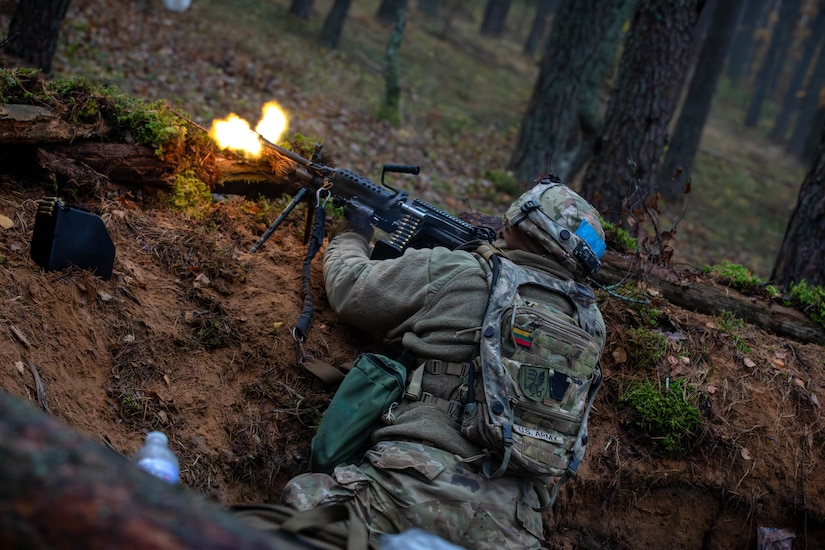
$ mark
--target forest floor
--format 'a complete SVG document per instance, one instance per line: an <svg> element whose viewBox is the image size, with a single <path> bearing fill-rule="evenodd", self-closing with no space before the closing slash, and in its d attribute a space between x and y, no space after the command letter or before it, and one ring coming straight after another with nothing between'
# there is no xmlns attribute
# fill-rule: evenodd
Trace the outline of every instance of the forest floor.
<svg viewBox="0 0 825 550"><path fill-rule="evenodd" d="M183 485L224 503L277 501L285 481L307 470L311 434L333 393L296 364L296 347L290 332L301 311L301 265L304 258L302 206L297 209L256 254L248 252L283 204L262 205L237 198L217 201L194 216L170 210L159 196L109 185L71 199L102 216L117 248L113 278L107 282L83 271L45 272L28 256L37 200L50 193L41 175L0 175L0 388L38 404L33 368L42 380L50 412L76 429L130 456L150 429L164 430L181 461ZM702 315L669 305L654 286L641 284L634 290L654 305L644 306L598 291L609 333L603 361L605 383L596 401L587 456L578 476L564 488L557 504L546 516L546 543L553 548L755 548L760 527L786 529L795 535L794 548L825 548L825 435L821 405L825 392L825 347L770 334L726 314ZM325 147L341 165L370 177L382 161L423 165L411 193L458 212L469 205L499 216L509 197L494 186L490 173L504 165L518 117L499 112L516 100L464 94L473 116L458 117L445 97L415 102L415 94L431 97L426 80L410 86L417 111L409 125L397 129L375 119L370 107L348 102L349 93L363 97L376 78L370 49L324 53L286 31L251 40L221 17L218 4L201 0L181 16L162 11L159 2L114 3L106 0L72 1L56 60L57 74L105 76L139 97L175 101L203 122L235 111L253 121L263 103L275 98L296 114L289 130L325 138ZM701 422L677 453L663 450L661 438L619 399L635 384L646 380L658 389L668 380L686 382L686 397L699 408ZM337 320L328 307L317 260L311 274L316 319L305 346L306 353L336 366L349 366L358 352L380 344ZM306 67L305 82L285 77L299 63L298 46L310 50L324 61ZM801 183L803 170L777 162L770 181ZM710 127L720 140L703 145L719 152L739 138L718 121ZM709 233L679 233L696 250L709 249ZM526 78L518 61L499 66L501 80ZM251 1L231 4L237 14L258 17ZM352 22L370 28L373 11L354 11ZM442 44L451 52L462 47L470 65L476 54L470 44ZM494 65L514 53L503 48L479 64ZM749 149L777 159L774 147L756 142ZM266 2L265 8L283 17L287 2ZM282 56L246 47L278 44ZM467 90L475 91L472 75L455 74ZM522 101L529 95L530 85L512 88ZM318 2L317 13L324 13L329 2ZM481 128L469 119L488 117ZM701 262L698 252L683 264Z"/></svg>

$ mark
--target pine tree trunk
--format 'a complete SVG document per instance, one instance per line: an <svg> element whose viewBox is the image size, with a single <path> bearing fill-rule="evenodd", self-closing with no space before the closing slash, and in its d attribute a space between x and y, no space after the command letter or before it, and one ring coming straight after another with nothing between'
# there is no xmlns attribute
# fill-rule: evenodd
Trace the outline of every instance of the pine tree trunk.
<svg viewBox="0 0 825 550"><path fill-rule="evenodd" d="M528 56L533 57L536 53L538 49L540 41L544 35L548 18L553 11L555 0L538 0L534 19L529 33L523 48L523 53Z"/></svg>
<svg viewBox="0 0 825 550"><path fill-rule="evenodd" d="M511 5L511 0L488 0L485 10L485 12L481 27L481 35L496 38L500 37L503 33L507 16Z"/></svg>
<svg viewBox="0 0 825 550"><path fill-rule="evenodd" d="M679 185L667 184L675 180L672 176L678 167L690 168L698 151L704 126L710 112L711 104L731 42L732 32L740 16L744 0L726 0L717 4L699 55L688 89L659 177L662 196L669 200L675 200L683 194L683 188Z"/></svg>
<svg viewBox="0 0 825 550"><path fill-rule="evenodd" d="M744 122L747 127L758 127L764 102L769 98L787 57L787 53L792 41L792 34L799 16L799 9L801 0L784 0L780 3L779 18L764 60L757 74L753 93L750 99Z"/></svg>
<svg viewBox="0 0 825 550"><path fill-rule="evenodd" d="M314 2L314 0L292 0L289 10L289 14L297 17L304 20L308 20L309 19Z"/></svg>
<svg viewBox="0 0 825 550"><path fill-rule="evenodd" d="M814 147L817 142L819 126L815 125L822 92L825 87L825 51L821 50L819 53L813 69L810 81L806 87L805 95L792 132L787 144L787 151L805 163L809 163L813 159Z"/></svg>
<svg viewBox="0 0 825 550"><path fill-rule="evenodd" d="M71 0L19 0L11 19L8 34L10 41L6 47L6 53L19 58L31 66L42 69L47 75L52 69L52 60L55 52L61 24Z"/></svg>
<svg viewBox="0 0 825 550"><path fill-rule="evenodd" d="M812 61L817 50L820 46L825 45L825 5L822 5L810 26L810 31L804 42L801 58L795 63L792 77L782 100L781 106L768 137L778 142L784 142L791 121L798 112L802 102L801 98L806 92L805 80L811 67Z"/></svg>
<svg viewBox="0 0 825 550"><path fill-rule="evenodd" d="M793 283L804 281L809 285L821 286L825 287L825 249L822 245L825 240L825 123L819 133L819 140L814 157L813 164L801 187L797 203L792 214L783 239L771 277L775 284L787 288Z"/></svg>
<svg viewBox="0 0 825 550"><path fill-rule="evenodd" d="M764 25L768 15L770 6L769 0L747 0L744 11L736 31L727 61L727 69L726 73L733 86L737 86L743 83L750 75L753 58L757 42L757 30Z"/></svg>
<svg viewBox="0 0 825 550"><path fill-rule="evenodd" d="M573 159L583 150L590 154L601 124L599 113L599 93L602 88L605 73L613 59L620 39L622 26L636 5L636 0L605 2L598 0L565 0L555 15L531 98L523 117L517 143L508 165L519 182L526 185L544 173L551 171L566 181L572 176Z"/></svg>
<svg viewBox="0 0 825 550"><path fill-rule="evenodd" d="M396 24L390 37L386 52L386 90L384 104L381 115L385 119L389 121L394 125L399 125L401 121L401 112L400 108L401 96L401 90L398 63L398 51L401 45L405 28L407 16L406 9L402 8L397 12L396 19Z"/></svg>
<svg viewBox="0 0 825 550"><path fill-rule="evenodd" d="M645 200L651 187L651 182L658 174L659 157L667 141L668 124L679 100L688 69L687 64L693 31L699 15L699 0L641 0L640 4L626 41L618 76L618 87L610 98L605 119L605 127L595 154L589 164L582 181L582 195L598 208L606 219L615 223L623 223L624 200L633 194L627 208L634 209L634 201Z"/></svg>
<svg viewBox="0 0 825 550"><path fill-rule="evenodd" d="M407 0L382 0L375 15L376 20L384 24L391 24L397 22L398 15L401 10L407 11Z"/></svg>
<svg viewBox="0 0 825 550"><path fill-rule="evenodd" d="M335 0L325 20L321 34L321 44L330 49L337 49L351 2L351 0Z"/></svg>

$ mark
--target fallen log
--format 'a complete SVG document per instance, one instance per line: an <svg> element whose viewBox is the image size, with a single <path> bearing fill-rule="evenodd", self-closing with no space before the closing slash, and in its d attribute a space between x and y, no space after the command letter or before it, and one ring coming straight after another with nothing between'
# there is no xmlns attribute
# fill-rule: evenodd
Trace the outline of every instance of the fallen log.
<svg viewBox="0 0 825 550"><path fill-rule="evenodd" d="M0 500L0 548L104 549L108 548L173 549L293 549L313 547L296 541L289 535L266 533L252 528L220 505L192 492L185 487L169 485L138 469L121 455L91 440L18 398L0 390Z"/></svg>
<svg viewBox="0 0 825 550"><path fill-rule="evenodd" d="M176 167L165 162L149 147L135 144L82 142L37 148L36 159L40 169L56 175L60 179L82 185L95 184L104 179L118 185L144 188L173 189ZM290 176L290 171L266 158L256 159L234 158L216 154L210 157L197 175L216 193L240 195L254 200L261 196L274 199L297 193L302 183Z"/></svg>
<svg viewBox="0 0 825 550"><path fill-rule="evenodd" d="M601 285L612 285L624 280L643 280L649 285L657 288L663 298L679 307L704 314L717 315L723 311L727 311L749 323L756 325L775 334L808 343L825 344L825 330L800 311L771 302L763 298L747 296L733 289L719 284L702 274L677 271L661 268L642 270L635 265L632 258L612 251L607 251L602 259L604 265L593 278Z"/></svg>
<svg viewBox="0 0 825 550"><path fill-rule="evenodd" d="M47 143L61 143L70 142L80 139L88 139L105 135L109 129L102 122L93 124L79 124L66 122L53 111L44 107L32 105L8 104L1 104L0 109L0 143L26 144Z"/></svg>

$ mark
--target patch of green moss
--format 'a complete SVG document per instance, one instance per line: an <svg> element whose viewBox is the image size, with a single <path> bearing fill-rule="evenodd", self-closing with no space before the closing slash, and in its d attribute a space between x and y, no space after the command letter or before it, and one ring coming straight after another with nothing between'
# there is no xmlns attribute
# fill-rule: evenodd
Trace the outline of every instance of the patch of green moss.
<svg viewBox="0 0 825 550"><path fill-rule="evenodd" d="M814 321L825 327L825 289L819 286L808 285L805 281L791 285L790 294L793 301Z"/></svg>
<svg viewBox="0 0 825 550"><path fill-rule="evenodd" d="M637 250L637 244L636 240L628 231L609 222L604 220L601 220L603 230L605 234L605 239L608 244L612 244L615 249L624 252L633 252Z"/></svg>
<svg viewBox="0 0 825 550"><path fill-rule="evenodd" d="M646 380L632 384L619 399L619 404L632 407L639 416L639 422L660 445L665 451L674 453L684 451L690 439L694 437L702 421L700 413L696 405L697 398L695 388L682 379L672 380L668 388L661 388Z"/></svg>
<svg viewBox="0 0 825 550"><path fill-rule="evenodd" d="M658 332L643 327L628 330L625 334L627 351L629 360L636 369L650 368L654 367L666 356L668 348L667 340L663 335Z"/></svg>
<svg viewBox="0 0 825 550"><path fill-rule="evenodd" d="M170 207L177 210L183 211L194 217L199 217L199 213L204 207L212 202L212 197L210 188L198 178L192 170L188 170L176 176L173 191L168 198L168 202Z"/></svg>
<svg viewBox="0 0 825 550"><path fill-rule="evenodd" d="M143 411L143 407L141 403L133 396L128 394L121 395L120 402L122 407L123 413L127 416L137 416L142 415Z"/></svg>
<svg viewBox="0 0 825 550"><path fill-rule="evenodd" d="M757 291L761 289L766 282L762 279L754 276L752 272L741 265L723 261L721 264L705 267L704 271L712 276L720 282L734 289L750 291Z"/></svg>
<svg viewBox="0 0 825 550"><path fill-rule="evenodd" d="M122 93L110 85L94 85L82 78L45 80L40 70L31 69L0 69L0 102L43 106L58 112L63 119L72 123L90 123L105 121L111 126L113 133L112 138L122 140L128 135L137 143L153 147L160 155L173 142L185 139L188 123L175 113L163 101L149 102Z"/></svg>

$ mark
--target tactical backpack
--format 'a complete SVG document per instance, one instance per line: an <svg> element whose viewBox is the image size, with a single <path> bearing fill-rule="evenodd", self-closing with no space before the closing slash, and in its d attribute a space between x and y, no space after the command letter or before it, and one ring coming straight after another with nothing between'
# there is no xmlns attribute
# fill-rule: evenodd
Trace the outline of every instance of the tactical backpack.
<svg viewBox="0 0 825 550"><path fill-rule="evenodd" d="M597 324L593 292L583 284L556 278L544 272L524 268L503 257L487 255L495 266L490 275L491 292L481 331L480 356L481 381L470 381L470 386L478 389L465 408L461 423L462 434L494 455L483 462L483 472L492 479L508 472L536 480L543 510L553 505L561 485L576 473L586 448L588 416L602 379L599 361L602 350L601 343L590 333ZM569 302L573 314L564 313L551 305L550 296L557 296Z"/></svg>

